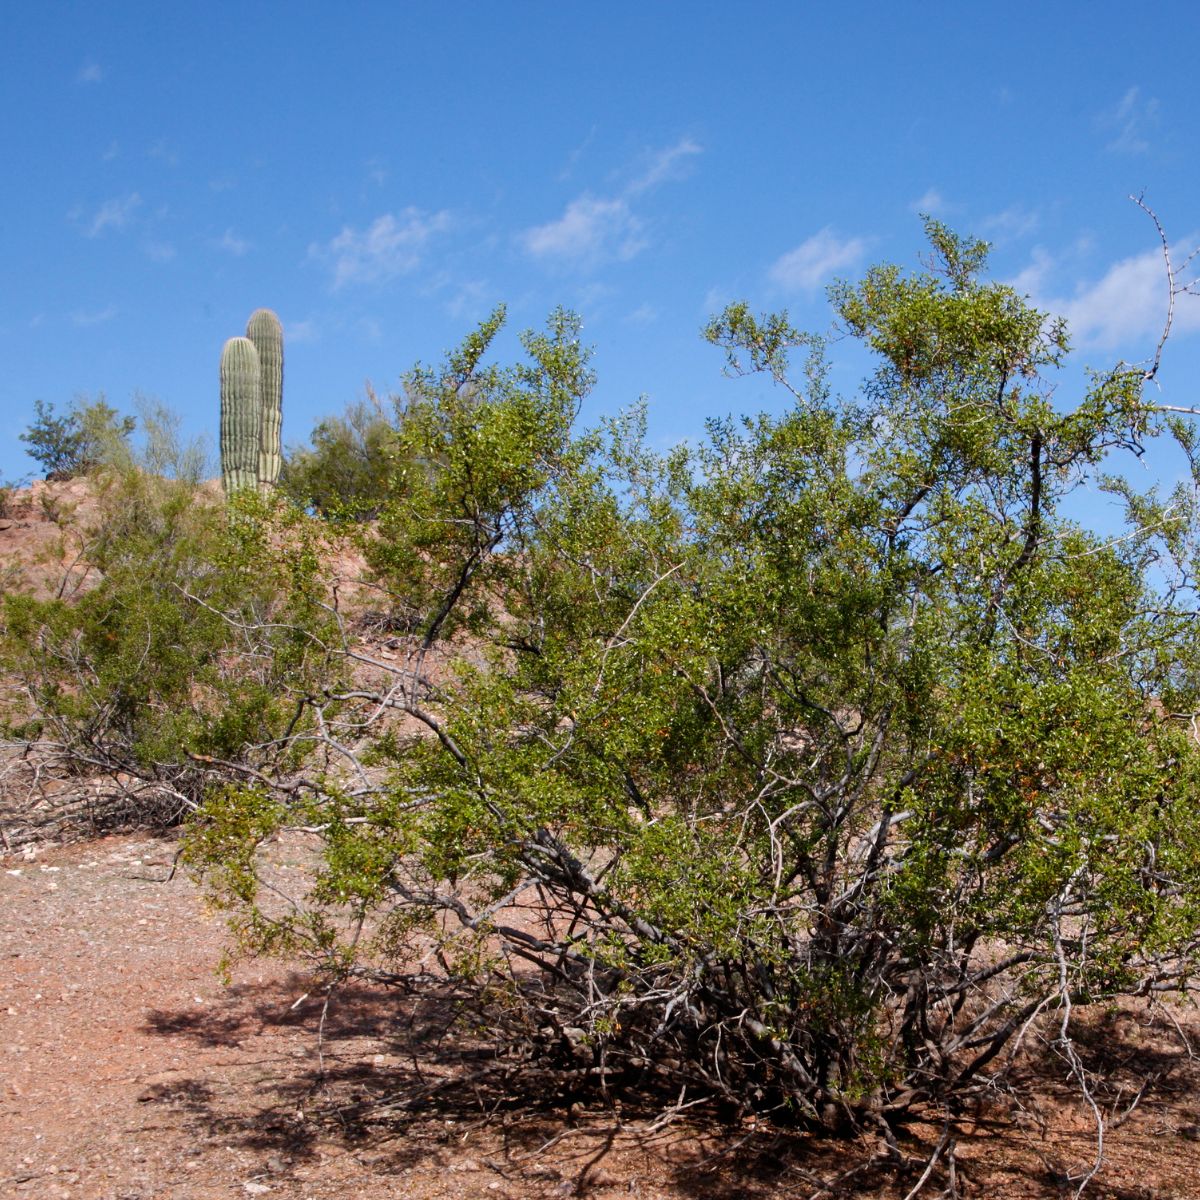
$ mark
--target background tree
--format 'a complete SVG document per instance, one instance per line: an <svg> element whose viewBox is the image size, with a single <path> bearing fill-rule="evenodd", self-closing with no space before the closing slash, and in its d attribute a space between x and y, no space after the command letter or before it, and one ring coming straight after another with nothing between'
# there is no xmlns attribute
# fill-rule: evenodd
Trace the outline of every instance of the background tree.
<svg viewBox="0 0 1200 1200"><path fill-rule="evenodd" d="M91 471L97 467L121 458L127 452L128 442L136 427L136 418L123 416L100 395L94 400L76 399L64 414L56 415L53 404L39 400L35 402L35 419L19 438L30 448L26 451L44 470L47 481L63 481Z"/></svg>
<svg viewBox="0 0 1200 1200"><path fill-rule="evenodd" d="M349 405L342 416L321 420L313 431L310 448L291 448L284 461L279 482L280 489L302 510L312 511L327 519L359 521L375 517L386 503L395 466L394 453L396 426L373 391L365 400Z"/></svg>

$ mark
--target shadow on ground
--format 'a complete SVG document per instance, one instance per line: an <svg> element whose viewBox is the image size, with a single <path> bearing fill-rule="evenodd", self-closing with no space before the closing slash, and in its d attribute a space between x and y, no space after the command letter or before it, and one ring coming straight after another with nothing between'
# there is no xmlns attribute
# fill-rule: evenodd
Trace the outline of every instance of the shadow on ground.
<svg viewBox="0 0 1200 1200"><path fill-rule="evenodd" d="M282 982L232 986L219 1006L150 1012L146 1032L208 1049L237 1049L259 1073L231 1090L199 1075L155 1084L143 1101L172 1107L195 1131L294 1165L310 1162L331 1143L352 1153L377 1176L482 1169L518 1188L518 1195L584 1195L651 1177L660 1193L714 1200L776 1196L904 1196L915 1183L944 1129L916 1120L900 1137L901 1164L882 1138L871 1133L840 1141L694 1109L671 1123L660 1117L679 1097L642 1084L601 1093L582 1071L544 1070L514 1049L496 1045L482 1024L464 1022L461 998L450 993L411 995L363 985L343 985L329 998L313 980L294 974ZM1088 1162L1093 1134L1085 1119L1064 1129L1064 1114L1079 1101L1049 1027L1020 1073L1042 1099L1038 1108L1016 1111L1002 1103L962 1116L954 1125L957 1179L963 1195L1056 1196L1074 1193L1070 1175ZM1115 1120L1150 1079L1137 1104L1139 1120L1174 1106L1186 1090L1200 1091L1200 1071L1173 1027L1125 1009L1089 1016L1075 1031L1075 1045L1090 1070L1107 1072L1113 1082L1100 1099ZM1113 1180L1099 1194L1119 1200L1152 1200L1176 1193ZM932 1195L946 1187L944 1162L929 1181Z"/></svg>
<svg viewBox="0 0 1200 1200"><path fill-rule="evenodd" d="M376 1174L394 1175L413 1170L459 1170L475 1162L523 1189L520 1194L586 1195L651 1174L660 1189L705 1200L730 1200L807 1193L845 1171L854 1159L868 1164L852 1174L857 1188L908 1175L883 1162L873 1139L839 1142L706 1116L702 1108L672 1122L660 1118L680 1097L655 1087L627 1087L602 1095L581 1070L574 1072L537 1068L525 1055L464 1034L460 999L451 994L413 996L362 985L343 985L329 999L313 980L294 974L283 981L230 987L221 1004L148 1013L145 1032L211 1050L238 1050L258 1067L253 1088L224 1078L220 1087L198 1072L150 1085L142 1102L170 1107L200 1137L220 1140L294 1166L311 1161L330 1141L366 1157ZM930 1150L918 1134L907 1149L915 1162Z"/></svg>

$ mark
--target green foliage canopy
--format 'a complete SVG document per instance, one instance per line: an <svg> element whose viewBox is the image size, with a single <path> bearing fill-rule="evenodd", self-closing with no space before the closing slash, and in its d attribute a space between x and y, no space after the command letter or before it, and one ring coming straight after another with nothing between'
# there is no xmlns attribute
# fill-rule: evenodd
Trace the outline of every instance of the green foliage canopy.
<svg viewBox="0 0 1200 1200"><path fill-rule="evenodd" d="M637 412L580 436L573 421L591 377L576 323L563 313L525 341L526 361L506 370L483 365L499 313L438 370L417 370L394 442L397 468L366 549L381 584L411 615L410 658L391 669L387 686L313 700L366 706L347 758L378 773L354 790L325 775L300 793L258 784L213 795L193 826L191 857L240 918L249 949L307 948L337 972L428 979L433 964L525 1047L578 1067L581 1054L605 1082L660 1076L746 1107L826 1125L898 1119L918 1104L954 1105L997 1084L1038 1017L1110 998L1191 986L1200 930L1200 757L1181 714L1200 709L1194 624L1194 489L1163 502L1108 481L1128 501L1130 529L1107 541L1066 517L1063 503L1112 453L1160 432L1133 370L1096 375L1082 404L1064 413L1048 397L1067 350L1066 331L1005 286L982 278L987 249L930 221L931 268L914 274L884 265L831 293L840 328L875 353L878 368L853 402L830 393L821 340L734 304L706 329L734 371L767 371L795 400L783 414L713 422L702 445L655 454ZM316 887L298 909L276 909L254 883L255 848L272 830L293 823L323 830L324 859ZM420 735L387 726L388 713L416 721Z"/></svg>

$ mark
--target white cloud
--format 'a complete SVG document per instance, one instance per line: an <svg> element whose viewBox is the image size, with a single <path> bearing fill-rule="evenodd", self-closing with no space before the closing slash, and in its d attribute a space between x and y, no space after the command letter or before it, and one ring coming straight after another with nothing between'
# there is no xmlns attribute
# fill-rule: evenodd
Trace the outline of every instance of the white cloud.
<svg viewBox="0 0 1200 1200"><path fill-rule="evenodd" d="M1052 309L1067 318L1074 339L1078 344L1133 353L1136 340L1156 337L1161 332L1167 311L1167 280L1162 254L1155 249L1115 263L1098 282L1080 288L1071 300L1047 302ZM1174 330L1178 332L1200 329L1200 305L1186 301L1176 304Z"/></svg>
<svg viewBox="0 0 1200 1200"><path fill-rule="evenodd" d="M152 240L145 243L144 250L148 257L154 261L162 263L170 261L176 257L176 249L172 243Z"/></svg>
<svg viewBox="0 0 1200 1200"><path fill-rule="evenodd" d="M654 323L658 318L659 314L657 309L649 303L643 303L625 316L625 321L632 324L645 325Z"/></svg>
<svg viewBox="0 0 1200 1200"><path fill-rule="evenodd" d="M347 226L326 245L311 244L309 248L310 257L329 264L333 272L333 286L336 291L348 283L379 283L416 269L427 244L435 235L450 229L451 219L448 212L426 213L409 206L398 217L390 213L378 217L367 229L360 231Z"/></svg>
<svg viewBox="0 0 1200 1200"><path fill-rule="evenodd" d="M1044 291L1048 276L1056 265L1056 261L1052 255L1041 246L1035 246L1032 252L1030 263L1017 274L1008 284L1022 296L1036 297Z"/></svg>
<svg viewBox="0 0 1200 1200"><path fill-rule="evenodd" d="M1115 351L1131 359L1150 346L1162 331L1168 304L1167 279L1161 251L1154 249L1113 263L1098 280L1078 285L1072 297L1052 296L1047 280L1054 271L1061 271L1062 264L1040 246L1033 251L1032 261L1011 283L1016 290L1029 296L1036 307L1066 318L1073 344L1081 347ZM1175 304L1174 330L1178 333L1200 330L1200 305L1187 296Z"/></svg>
<svg viewBox="0 0 1200 1200"><path fill-rule="evenodd" d="M948 212L950 207L941 192L935 188L930 188L920 197L911 203L909 207L913 212L927 214L934 216Z"/></svg>
<svg viewBox="0 0 1200 1200"><path fill-rule="evenodd" d="M171 167L178 166L179 158L177 151L164 139L159 139L147 148L146 152L148 157L162 162Z"/></svg>
<svg viewBox="0 0 1200 1200"><path fill-rule="evenodd" d="M80 69L76 77L77 84L96 84L102 82L104 75L101 66L94 61L87 61Z"/></svg>
<svg viewBox="0 0 1200 1200"><path fill-rule="evenodd" d="M571 300L570 307L581 314L594 318L598 309L605 305L614 294L616 290L613 286L597 280L592 280L580 285Z"/></svg>
<svg viewBox="0 0 1200 1200"><path fill-rule="evenodd" d="M102 204L87 224L86 233L87 237L95 237L107 229L121 230L129 224L135 211L142 203L140 196L136 191L125 196L111 199Z"/></svg>
<svg viewBox="0 0 1200 1200"><path fill-rule="evenodd" d="M102 161L111 161L117 158L120 152L120 147L118 141L112 140L101 156Z"/></svg>
<svg viewBox="0 0 1200 1200"><path fill-rule="evenodd" d="M586 268L611 260L628 261L650 245L644 220L634 212L631 201L654 190L666 182L682 178L687 162L702 152L702 146L686 136L672 145L650 153L641 172L615 194L606 197L584 192L569 202L560 217L522 232L517 239L528 255L546 262L555 262Z"/></svg>
<svg viewBox="0 0 1200 1200"><path fill-rule="evenodd" d="M103 309L92 311L77 311L71 314L71 320L77 327L90 327L104 323L114 318L118 314L115 306L110 305Z"/></svg>
<svg viewBox="0 0 1200 1200"><path fill-rule="evenodd" d="M364 163L367 173L367 178L371 183L381 187L386 182L389 173L383 159L378 156L373 156Z"/></svg>
<svg viewBox="0 0 1200 1200"><path fill-rule="evenodd" d="M302 321L286 323L284 327L285 336L287 344L296 344L312 342L319 339L319 330L315 320L310 318Z"/></svg>
<svg viewBox="0 0 1200 1200"><path fill-rule="evenodd" d="M709 287L706 292L701 305L701 312L706 320L723 311L731 302L734 296L727 289L715 285Z"/></svg>
<svg viewBox="0 0 1200 1200"><path fill-rule="evenodd" d="M769 270L769 277L774 284L788 291L811 291L819 287L840 269L854 266L862 258L867 246L866 240L859 237L841 239L827 226L795 248L779 258Z"/></svg>
<svg viewBox="0 0 1200 1200"><path fill-rule="evenodd" d="M485 309L490 288L485 280L468 280L457 283L454 293L444 306L447 313L457 320L476 315Z"/></svg>
<svg viewBox="0 0 1200 1200"><path fill-rule="evenodd" d="M1159 101L1154 97L1141 97L1140 88L1134 86L1129 88L1115 108L1101 115L1098 122L1101 128L1112 132L1113 136L1105 148L1117 152L1135 154L1145 153L1150 149L1149 136L1158 123L1159 113Z"/></svg>
<svg viewBox="0 0 1200 1200"><path fill-rule="evenodd" d="M240 237L230 228L225 231L220 239L215 239L211 244L217 248L238 257L245 255L252 247L248 241Z"/></svg>
<svg viewBox="0 0 1200 1200"><path fill-rule="evenodd" d="M684 165L689 160L702 153L703 148L691 138L685 137L674 145L653 153L646 169L629 184L625 191L625 195L635 195L654 188L667 181L681 178L685 172Z"/></svg>
<svg viewBox="0 0 1200 1200"><path fill-rule="evenodd" d="M632 212L627 201L621 197L606 199L585 194L570 202L560 218L525 231L521 236L522 245L535 258L564 260L583 265L593 264L605 258L614 257L622 261L631 259L649 244L642 233L642 223Z"/></svg>
<svg viewBox="0 0 1200 1200"><path fill-rule="evenodd" d="M557 177L560 182L564 181L571 177L575 168L594 140L598 129L597 125L593 124L583 142L569 153L566 164L562 170L558 173Z"/></svg>
<svg viewBox="0 0 1200 1200"><path fill-rule="evenodd" d="M999 212L985 216L980 222L980 233L1007 241L1017 240L1028 235L1038 228L1040 219L1039 214L1018 204L1014 204Z"/></svg>

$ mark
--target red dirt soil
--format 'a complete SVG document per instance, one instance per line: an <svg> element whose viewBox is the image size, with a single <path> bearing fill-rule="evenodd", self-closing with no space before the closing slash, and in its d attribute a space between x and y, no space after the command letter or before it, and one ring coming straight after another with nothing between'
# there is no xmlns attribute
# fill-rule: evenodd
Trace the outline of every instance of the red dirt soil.
<svg viewBox="0 0 1200 1200"><path fill-rule="evenodd" d="M579 1108L543 1094L501 1096L438 1087L470 1054L444 1035L444 1011L380 989L359 987L335 993L319 1040L323 995L315 983L277 963L241 963L227 987L215 973L226 933L188 877L170 873L176 847L170 840L123 835L11 853L0 863L2 1073L0 1077L0 1195L199 1200L221 1197L528 1197L582 1195L666 1198L805 1197L874 1145L872 1139L843 1146L764 1126L728 1130L703 1121L703 1110L653 1131L653 1114ZM1124 1200L1191 1200L1200 1195L1200 1067L1162 1027L1146 1025L1136 1010L1123 1010L1084 1031L1083 1053L1116 1069L1127 1105L1146 1073L1157 1072L1158 1084L1108 1139L1106 1165L1086 1194ZM1071 1195L1065 1175L1086 1168L1093 1154L1093 1130L1069 1091L1061 1063L1048 1059L1039 1085L1040 1111L1012 1117L999 1109L960 1123L956 1172L961 1195L1022 1199ZM867 1173L821 1195L904 1197L920 1174ZM308 854L300 834L272 847L276 867L297 870ZM902 1148L915 1164L935 1144L941 1130L917 1125ZM431 1081L422 1103L388 1107L389 1097L411 1093L419 1073ZM923 1192L934 1197L946 1183L939 1173Z"/></svg>

